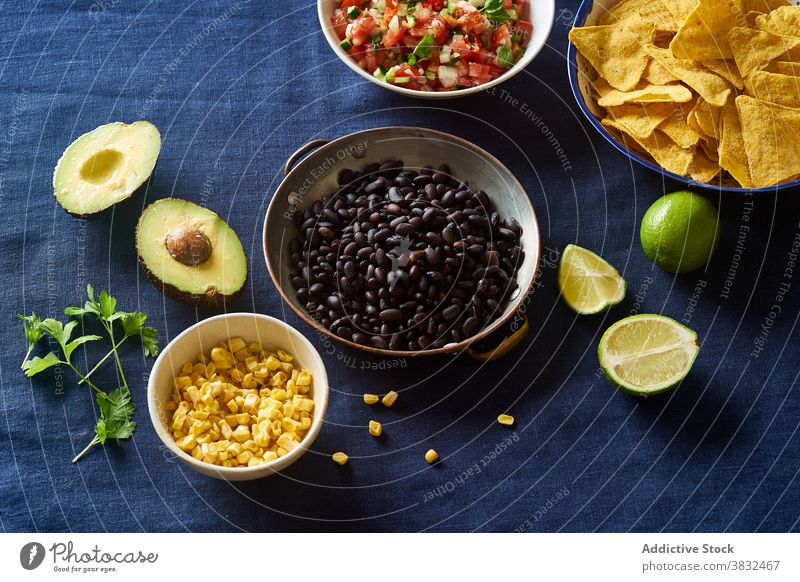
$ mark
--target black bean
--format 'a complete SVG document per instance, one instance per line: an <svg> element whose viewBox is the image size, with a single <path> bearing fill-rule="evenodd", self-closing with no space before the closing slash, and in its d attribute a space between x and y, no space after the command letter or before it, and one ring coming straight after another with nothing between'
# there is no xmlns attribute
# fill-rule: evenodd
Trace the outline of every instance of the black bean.
<svg viewBox="0 0 800 582"><path fill-rule="evenodd" d="M402 312L400 309L392 308L390 309L386 309L380 312L379 316L382 321L390 322L394 322L402 320Z"/></svg>

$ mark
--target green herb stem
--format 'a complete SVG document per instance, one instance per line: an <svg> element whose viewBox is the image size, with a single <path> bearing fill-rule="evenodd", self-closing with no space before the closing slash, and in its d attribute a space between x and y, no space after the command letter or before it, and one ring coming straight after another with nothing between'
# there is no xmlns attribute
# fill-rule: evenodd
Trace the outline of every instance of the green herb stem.
<svg viewBox="0 0 800 582"><path fill-rule="evenodd" d="M114 350L112 349L87 373L85 374L84 379L80 380L77 384L82 384L87 379L110 357L114 354ZM118 349L130 336L127 335L114 346Z"/></svg>
<svg viewBox="0 0 800 582"><path fill-rule="evenodd" d="M72 463L75 463L95 445L101 443L99 435L95 435L91 441L77 456L73 458Z"/></svg>

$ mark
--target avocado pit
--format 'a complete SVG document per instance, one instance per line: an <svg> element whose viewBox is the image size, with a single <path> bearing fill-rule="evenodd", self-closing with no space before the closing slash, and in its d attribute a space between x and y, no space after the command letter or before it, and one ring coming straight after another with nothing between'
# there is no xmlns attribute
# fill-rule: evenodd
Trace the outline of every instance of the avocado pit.
<svg viewBox="0 0 800 582"><path fill-rule="evenodd" d="M207 235L196 227L185 225L179 225L168 232L165 241L166 248L172 258L181 263L188 266L196 266L205 262L210 258L212 251L212 247L211 242Z"/></svg>

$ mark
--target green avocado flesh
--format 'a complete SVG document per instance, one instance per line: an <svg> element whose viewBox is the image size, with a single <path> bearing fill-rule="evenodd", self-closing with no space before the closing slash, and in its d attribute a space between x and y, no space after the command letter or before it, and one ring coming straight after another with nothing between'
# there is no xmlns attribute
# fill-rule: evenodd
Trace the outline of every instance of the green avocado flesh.
<svg viewBox="0 0 800 582"><path fill-rule="evenodd" d="M117 122L103 125L79 137L65 150L54 171L53 182L54 191L57 202L69 213L82 216L96 214L130 197L150 176L155 166L160 150L161 140L159 131L154 125L146 121L138 121L131 124Z"/></svg>
<svg viewBox="0 0 800 582"><path fill-rule="evenodd" d="M171 198L156 201L144 210L139 220L136 232L136 243L140 264L158 289L174 299L199 307L216 308L236 299L244 288L247 277L247 262L241 242L233 229L214 212L186 200Z"/></svg>

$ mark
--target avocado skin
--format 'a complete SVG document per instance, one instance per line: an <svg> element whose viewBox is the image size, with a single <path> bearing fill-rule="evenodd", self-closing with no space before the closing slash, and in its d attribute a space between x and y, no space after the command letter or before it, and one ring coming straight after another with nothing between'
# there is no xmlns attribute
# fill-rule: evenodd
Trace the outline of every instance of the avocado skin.
<svg viewBox="0 0 800 582"><path fill-rule="evenodd" d="M222 309L234 303L242 294L250 277L249 269L245 274L244 282L234 294L224 295L219 293L213 296L191 294L163 281L149 270L143 259L139 248L141 216L137 224L134 238L138 262L147 277L156 289L172 299L185 304L193 306L199 309L212 310ZM149 205L145 210L160 201L157 200ZM173 199L189 202L181 198Z"/></svg>
<svg viewBox="0 0 800 582"><path fill-rule="evenodd" d="M249 276L249 272L242 285L236 293L229 295L218 294L212 297L205 295L200 296L191 294L181 290L172 285L163 282L149 270L139 254L138 262L147 277L157 290L176 301L196 307L200 309L213 310L218 310L230 305L240 297L246 287Z"/></svg>

